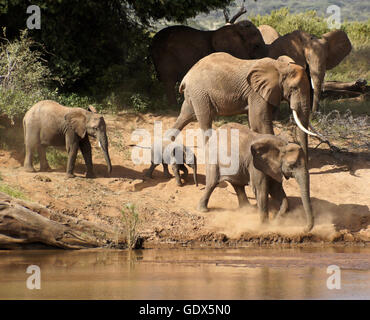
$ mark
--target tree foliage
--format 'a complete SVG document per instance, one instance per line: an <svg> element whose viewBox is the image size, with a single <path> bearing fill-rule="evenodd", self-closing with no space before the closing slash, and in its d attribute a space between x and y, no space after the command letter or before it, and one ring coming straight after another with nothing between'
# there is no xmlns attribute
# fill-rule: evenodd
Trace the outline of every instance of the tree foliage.
<svg viewBox="0 0 370 320"><path fill-rule="evenodd" d="M148 29L151 21L163 18L178 21L182 21L189 17L194 16L199 12L205 12L212 9L223 7L231 2L231 0L148 0L144 1L140 0L31 0L7 0L0 10L0 26L7 26L9 40L19 36L19 30L25 29L28 16L26 10L29 5L38 5L41 9L41 30L31 30L30 35L34 40L43 44L49 53L46 57L53 74L64 80L64 90L86 89L96 85L96 79L103 78L106 70L113 66L123 66L130 68L130 64L142 64L148 48L150 36ZM130 72L122 67L121 72Z"/></svg>

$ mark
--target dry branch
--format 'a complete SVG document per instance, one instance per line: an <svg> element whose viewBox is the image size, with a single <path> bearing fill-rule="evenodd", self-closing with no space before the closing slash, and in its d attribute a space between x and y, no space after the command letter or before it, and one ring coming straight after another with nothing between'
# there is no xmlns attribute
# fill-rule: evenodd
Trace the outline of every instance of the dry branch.
<svg viewBox="0 0 370 320"><path fill-rule="evenodd" d="M238 18L247 12L247 11L246 7L245 9L244 0L243 3L241 7L237 13L230 19L229 15L229 11L226 9L223 10L224 15L226 24L234 24Z"/></svg>

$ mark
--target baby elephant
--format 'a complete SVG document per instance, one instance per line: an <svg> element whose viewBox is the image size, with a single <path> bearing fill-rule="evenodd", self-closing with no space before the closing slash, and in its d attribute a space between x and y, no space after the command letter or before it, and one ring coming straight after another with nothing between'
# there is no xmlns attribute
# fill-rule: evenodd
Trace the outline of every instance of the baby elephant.
<svg viewBox="0 0 370 320"><path fill-rule="evenodd" d="M231 129L235 129L239 130L239 146L235 145L231 150L238 150L239 154L233 154L239 158L239 165L232 175L224 170L228 166L220 164L218 159L213 165L207 162L206 175L206 187L205 192L198 205L198 209L202 211L208 211L207 206L210 197L217 184L222 181L228 181L233 187L237 195L240 207L249 203L245 191L245 186L251 183L256 193L257 204L260 214L262 224L268 221L268 196L269 194L280 203L280 209L277 215L283 215L288 209L288 201L282 186L283 175L287 180L291 177L295 178L300 188L302 201L306 215L307 223L305 231L309 231L313 228L314 222L311 205L309 191L309 173L306 165L304 152L299 145L287 142L280 138L270 134L261 134L253 132L247 127L243 125L235 123L229 123L218 128L217 135L220 136L220 130L227 130L228 141L228 150L218 150L219 154L227 152L236 142L231 139L230 133Z"/></svg>
<svg viewBox="0 0 370 320"><path fill-rule="evenodd" d="M168 170L168 164L171 164L172 169L178 186L182 186L180 175L180 169L183 173L182 177L186 179L188 175L188 170L185 165L186 164L193 169L193 176L194 182L198 187L197 176L197 162L196 157L190 148L177 143L171 143L171 141L162 141L162 148L157 148L153 145L151 149L151 165L145 176L152 178L152 174L155 168L159 163L161 161L164 171L164 175L170 179L171 176Z"/></svg>
<svg viewBox="0 0 370 320"><path fill-rule="evenodd" d="M73 173L78 150L80 149L84 158L87 169L86 177L90 178L94 177L91 148L88 135L97 138L102 149L108 166L108 173L111 173L112 167L108 150L108 139L106 133L106 125L103 116L97 114L95 109L91 105L88 111L81 108L72 108L63 106L54 101L46 100L36 103L26 114L23 120L25 147L25 156L24 167L26 171L31 172L35 171L32 164L32 154L37 149L40 160L40 171L46 171L50 169L46 157L46 146L66 146L68 154L68 160L66 174L68 178L74 177Z"/></svg>

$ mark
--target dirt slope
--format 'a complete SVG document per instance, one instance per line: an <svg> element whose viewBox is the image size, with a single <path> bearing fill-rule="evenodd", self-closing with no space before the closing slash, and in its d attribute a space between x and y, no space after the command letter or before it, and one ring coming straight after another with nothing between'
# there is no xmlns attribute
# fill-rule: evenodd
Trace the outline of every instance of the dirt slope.
<svg viewBox="0 0 370 320"><path fill-rule="evenodd" d="M274 221L262 228L259 223L257 209L241 210L237 209L237 199L232 188L225 183L215 190L210 200L210 213L201 213L196 210L196 206L203 192L205 182L204 165L199 166L199 187L195 186L192 180L190 168L187 184L178 188L174 179L165 179L160 165L154 172L154 179L144 178L143 174L149 165L134 165L131 159L132 143L131 134L134 129L144 128L153 133L154 121L162 121L163 131L168 128L175 122L176 114L163 116L126 114L118 116L106 115L113 170L111 177L106 176L106 167L102 153L96 142L92 140L96 179L84 179L84 165L81 158L76 167L76 179L65 180L64 168L58 168L50 172L27 173L22 170L23 150L0 150L0 172L3 182L22 191L27 198L69 215L95 222L101 222L116 226L118 234L123 231L121 210L126 203L134 203L138 209L141 222L138 229L145 246L171 245L203 245L213 243L217 245L246 245L250 243L268 244L275 243L330 243L335 242L362 243L370 241L370 214L369 210L370 198L370 161L367 153L332 155L325 146L312 150L318 142L311 138L310 166L312 203L317 223L311 233L303 234L304 216L297 184L293 179L284 182L284 187L289 199L291 210L288 217L280 222ZM255 197L248 186L246 190L251 203L255 205ZM192 123L186 128L198 128L198 123ZM285 129L282 135L291 138ZM277 210L273 203L270 210Z"/></svg>

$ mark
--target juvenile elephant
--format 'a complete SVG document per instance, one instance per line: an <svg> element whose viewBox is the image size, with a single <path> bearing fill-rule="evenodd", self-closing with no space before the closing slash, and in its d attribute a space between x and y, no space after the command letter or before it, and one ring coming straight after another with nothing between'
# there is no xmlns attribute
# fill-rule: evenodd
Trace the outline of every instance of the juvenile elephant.
<svg viewBox="0 0 370 320"><path fill-rule="evenodd" d="M280 37L280 34L272 27L268 25L260 25L258 28L262 35L264 42L268 45L275 41L276 39Z"/></svg>
<svg viewBox="0 0 370 320"><path fill-rule="evenodd" d="M185 26L172 26L163 29L156 34L153 39L151 49L151 55L159 80L163 82L168 100L169 104L176 105L175 86L177 82L182 80L188 70L198 61L202 58L214 52L226 52L236 57L243 59L252 59L266 57L268 53L267 47L264 42L260 32L252 22L244 20L230 25L225 26L213 31L203 31Z"/></svg>
<svg viewBox="0 0 370 320"><path fill-rule="evenodd" d="M238 114L248 113L249 125L254 132L273 134L273 112L275 108L280 106L282 100L288 101L293 112L294 119L299 127L298 136L300 144L307 156L307 134L317 135L306 129L309 123L310 107L310 85L304 69L299 65L278 59L265 58L258 60L242 60L225 53L214 53L200 60L187 74L181 82L180 91L184 93L184 100L180 114L172 128L181 130L190 122L197 119L201 129L205 131L211 128L212 122L216 115L227 116Z"/></svg>
<svg viewBox="0 0 370 320"><path fill-rule="evenodd" d="M151 165L146 174L146 176L152 178L152 174L155 168L159 164L156 159L161 159L164 171L164 175L170 179L171 176L168 170L168 164L171 164L172 169L178 186L182 186L180 171L184 172L182 178L186 179L188 175L188 170L185 165L186 164L193 169L193 176L194 182L198 187L197 176L197 161L196 157L192 151L188 147L181 145L177 143L169 147L170 142L164 141L162 143L162 148L157 148L154 146L152 146L151 151Z"/></svg>
<svg viewBox="0 0 370 320"><path fill-rule="evenodd" d="M69 178L74 177L73 171L78 151L80 149L84 158L87 169L86 177L94 177L91 149L88 135L97 138L102 149L108 168L108 173L111 173L112 167L108 150L108 140L106 132L106 125L103 116L96 113L94 108L90 106L89 111L81 108L72 108L63 106L54 101L48 100L37 102L26 114L23 120L25 147L25 154L24 167L26 171L31 172L35 171L32 164L32 154L37 148L40 161L40 171L47 171L49 167L46 157L46 146L66 146L68 154L68 158L66 174Z"/></svg>
<svg viewBox="0 0 370 320"><path fill-rule="evenodd" d="M276 40L269 45L269 57L276 59L280 56L285 55L291 57L294 61L306 69L308 66L310 77L312 78L314 93L312 111L317 111L326 70L329 70L337 66L350 52L352 47L349 39L345 32L341 30L334 30L329 32L318 38L303 31L297 30L276 39Z"/></svg>
<svg viewBox="0 0 370 320"><path fill-rule="evenodd" d="M288 201L282 186L283 175L287 180L291 177L295 178L300 188L302 201L306 215L307 222L305 231L309 231L313 228L314 222L311 205L309 191L309 174L306 165L304 153L301 147L296 144L288 143L282 139L273 135L256 133L252 131L247 127L237 123L229 123L222 126L217 131L217 135L222 130L227 130L228 142L228 150L220 149L219 153L226 152L231 149L229 145L234 142L230 139L231 129L235 129L239 130L239 143L234 150L238 150L239 164L238 170L233 174L223 174L222 167L225 166L218 162L215 164L207 164L206 188L204 194L199 202L198 209L202 211L208 211L207 206L210 197L217 184L222 181L228 181L233 187L237 195L240 208L249 203L245 191L245 185L252 184L256 193L257 205L260 213L261 223L268 222L268 196L269 194L280 203L280 209L277 215L283 215L288 209Z"/></svg>

